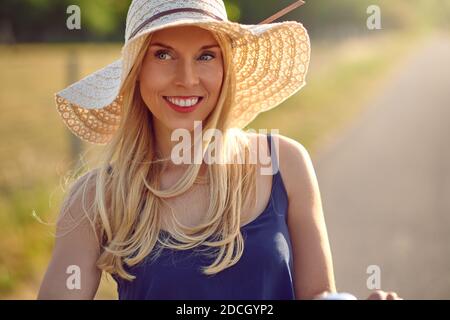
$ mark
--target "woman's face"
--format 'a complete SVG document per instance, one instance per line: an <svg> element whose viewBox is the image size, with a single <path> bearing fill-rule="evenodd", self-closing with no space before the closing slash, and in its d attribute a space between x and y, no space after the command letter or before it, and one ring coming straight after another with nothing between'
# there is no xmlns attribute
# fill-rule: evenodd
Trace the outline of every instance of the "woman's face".
<svg viewBox="0 0 450 320"><path fill-rule="evenodd" d="M156 128L164 127L171 131L182 128L192 131L194 127L194 121L204 121L215 107L219 96L223 80L223 59L220 47L210 31L194 26L184 26L163 29L154 33L145 56L139 78L140 91L144 102L153 114Z"/></svg>

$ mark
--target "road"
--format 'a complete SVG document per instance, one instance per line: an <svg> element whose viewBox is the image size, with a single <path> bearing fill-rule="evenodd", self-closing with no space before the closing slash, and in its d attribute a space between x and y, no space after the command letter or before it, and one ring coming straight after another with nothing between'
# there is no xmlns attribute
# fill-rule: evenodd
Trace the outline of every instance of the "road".
<svg viewBox="0 0 450 320"><path fill-rule="evenodd" d="M397 291L404 299L450 299L450 38L441 35L431 37L416 51L405 57L400 68L386 81L380 91L354 122L329 143L320 148L312 156L320 188L325 216L332 249L337 287L339 291L351 292L359 298L366 298L370 292L367 286L367 268L372 265L378 266L380 271L381 288L386 291Z"/></svg>

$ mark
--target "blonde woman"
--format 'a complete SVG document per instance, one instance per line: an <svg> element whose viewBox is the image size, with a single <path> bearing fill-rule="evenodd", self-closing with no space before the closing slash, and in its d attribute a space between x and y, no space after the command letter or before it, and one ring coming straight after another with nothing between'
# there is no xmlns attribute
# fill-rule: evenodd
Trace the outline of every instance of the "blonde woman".
<svg viewBox="0 0 450 320"><path fill-rule="evenodd" d="M66 197L57 224L57 236L53 255L39 292L39 299L92 299L96 294L102 271L110 273L117 282L119 299L309 299L328 292L336 293L331 256L316 176L308 153L300 143L280 135L269 136L241 131L259 113L274 107L299 90L305 83L310 53L309 38L303 26L296 22L247 26L228 21L222 0L184 1L134 0L129 9L122 58L56 94L57 108L64 122L76 136L91 143L106 145L100 167L85 174L74 183ZM179 162L174 151L180 142L173 139L174 132L189 132L192 140L184 141L183 159L190 159L196 143L200 143L201 161ZM214 155L222 155L226 162L207 162L205 155L216 140L206 132L213 129L222 134ZM78 285L68 285L70 270L78 272ZM201 140L194 137L201 123ZM394 298L396 293L384 294L386 298ZM265 157L272 161L262 163Z"/></svg>

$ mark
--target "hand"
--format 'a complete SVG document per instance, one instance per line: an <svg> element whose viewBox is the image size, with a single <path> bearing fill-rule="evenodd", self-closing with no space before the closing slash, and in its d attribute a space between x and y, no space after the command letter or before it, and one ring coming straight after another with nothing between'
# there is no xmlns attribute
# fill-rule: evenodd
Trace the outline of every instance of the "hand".
<svg viewBox="0 0 450 320"><path fill-rule="evenodd" d="M351 294L344 292L333 292L325 291L320 294L313 297L314 300L357 300L357 298ZM405 300L402 298L400 298L396 292L390 292L392 291L387 292L380 290L375 290L366 300Z"/></svg>
<svg viewBox="0 0 450 320"><path fill-rule="evenodd" d="M357 300L357 298L351 294L346 292L335 292L325 291L320 294L313 297L313 300Z"/></svg>
<svg viewBox="0 0 450 320"><path fill-rule="evenodd" d="M403 300L403 298L400 298L396 292L391 292L393 291L386 292L381 290L377 290L370 294L370 296L366 299L369 300Z"/></svg>

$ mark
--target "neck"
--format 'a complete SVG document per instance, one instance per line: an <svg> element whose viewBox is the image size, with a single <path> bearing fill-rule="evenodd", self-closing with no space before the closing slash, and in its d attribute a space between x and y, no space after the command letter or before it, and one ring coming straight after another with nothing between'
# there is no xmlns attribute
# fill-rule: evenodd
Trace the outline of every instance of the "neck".
<svg viewBox="0 0 450 320"><path fill-rule="evenodd" d="M166 127L156 120L153 121L154 127L153 133L155 136L155 147L159 157L170 160L171 165L174 165L171 159L171 155L172 149L175 144L176 143L171 141L171 130Z"/></svg>
<svg viewBox="0 0 450 320"><path fill-rule="evenodd" d="M154 122L155 147L159 157L165 159L165 170L171 171L175 170L176 171L182 169L183 171L188 168L189 164L175 164L172 159L171 154L173 149L180 141L171 141L172 130L168 128L159 121L154 119L153 124ZM202 160L202 166L200 170L200 175L203 175L207 169L207 165ZM191 131L191 137L195 137L193 131Z"/></svg>

